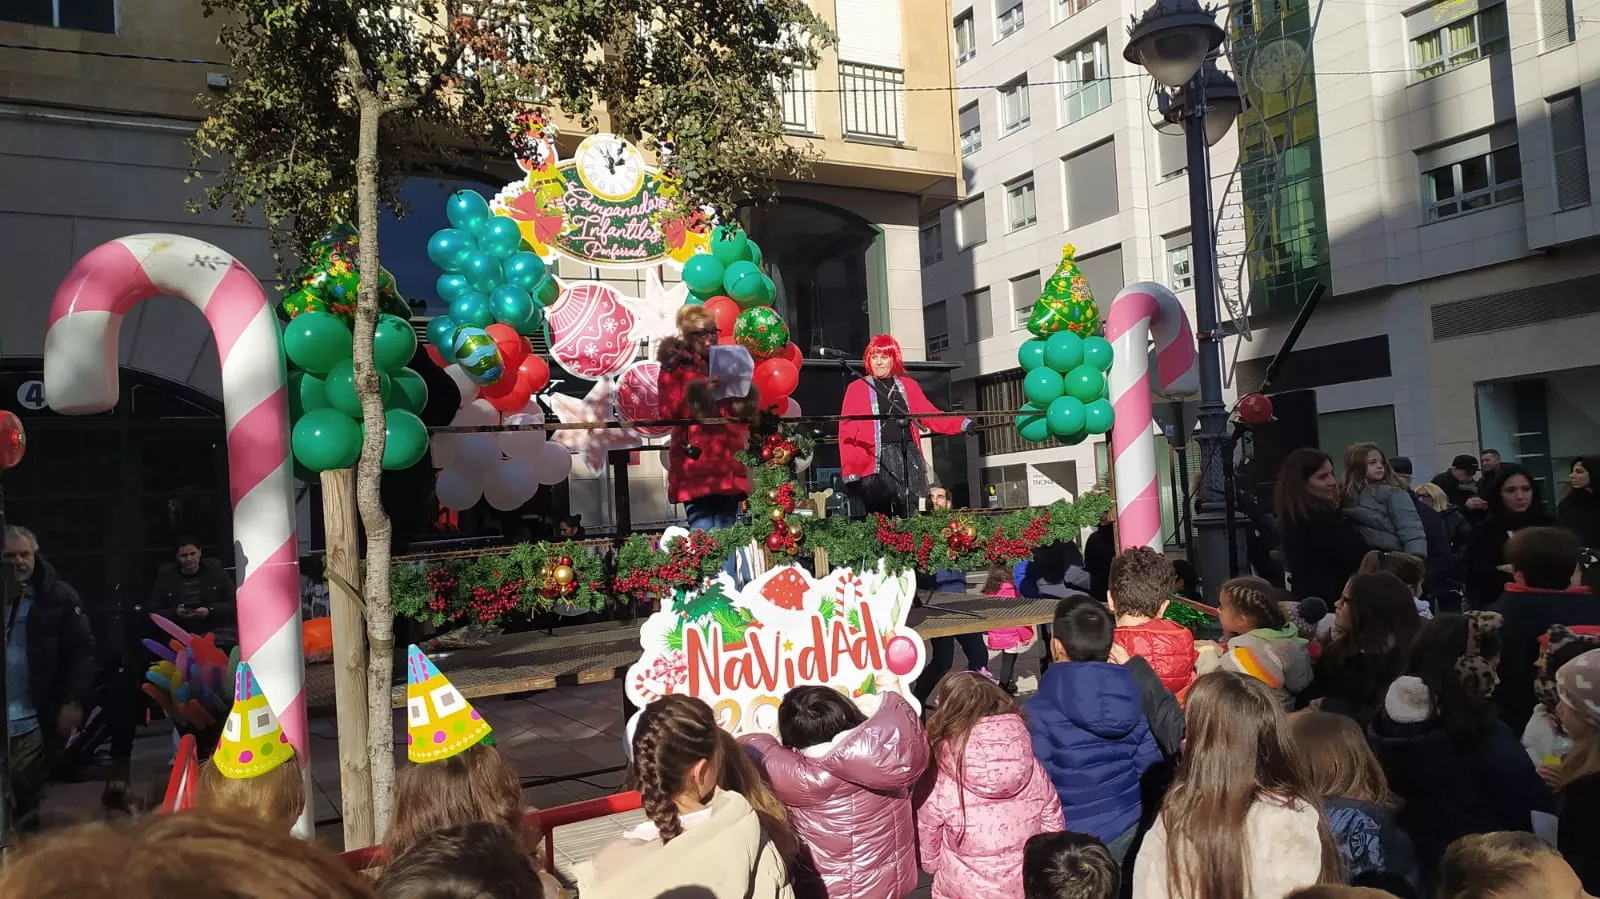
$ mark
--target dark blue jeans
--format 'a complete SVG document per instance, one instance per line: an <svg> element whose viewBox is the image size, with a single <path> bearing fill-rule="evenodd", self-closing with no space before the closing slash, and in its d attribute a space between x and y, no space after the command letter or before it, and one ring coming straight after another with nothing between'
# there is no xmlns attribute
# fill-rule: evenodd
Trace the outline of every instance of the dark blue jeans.
<svg viewBox="0 0 1600 899"><path fill-rule="evenodd" d="M731 527L736 523L738 512L745 497L732 494L716 494L688 501L683 504L689 529L705 531L711 533ZM734 550L725 564L724 569L738 586L742 585L739 567L739 548L730 548Z"/></svg>

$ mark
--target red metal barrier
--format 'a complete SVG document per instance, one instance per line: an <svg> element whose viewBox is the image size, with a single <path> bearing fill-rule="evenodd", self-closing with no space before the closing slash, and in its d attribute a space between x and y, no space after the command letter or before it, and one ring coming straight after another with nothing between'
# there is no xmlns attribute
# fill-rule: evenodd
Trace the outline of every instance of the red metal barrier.
<svg viewBox="0 0 1600 899"><path fill-rule="evenodd" d="M537 826L542 834L547 871L554 874L554 828L642 808L640 793L630 791L599 798L527 813L524 823ZM380 865L385 861L380 845L344 852L340 857L352 870L361 871Z"/></svg>
<svg viewBox="0 0 1600 899"><path fill-rule="evenodd" d="M197 742L194 734L183 735L179 742L172 771L160 811L164 814L185 810L192 806L194 790L198 781L198 767Z"/></svg>

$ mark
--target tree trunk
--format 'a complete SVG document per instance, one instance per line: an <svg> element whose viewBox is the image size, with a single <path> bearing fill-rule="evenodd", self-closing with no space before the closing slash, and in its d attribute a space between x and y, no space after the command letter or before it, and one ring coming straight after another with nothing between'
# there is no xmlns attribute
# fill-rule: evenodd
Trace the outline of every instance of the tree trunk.
<svg viewBox="0 0 1600 899"><path fill-rule="evenodd" d="M368 752L371 772L373 824L379 840L386 831L392 810L395 769L393 753L393 710L391 691L394 638L390 586L391 524L381 502L382 460L386 438L380 380L374 359L374 331L379 312L378 173L379 124L384 111L380 99L364 85L356 90L359 112L357 188L360 281L354 333L354 381L363 412L363 446L357 468L357 505L366 536L366 568L363 580L369 659L367 683L368 719Z"/></svg>
<svg viewBox="0 0 1600 899"><path fill-rule="evenodd" d="M360 595L359 528L357 524L352 475L349 469L322 472L327 577L333 630L334 664L340 771L340 805L343 821L344 849L355 849L373 845L378 841L372 818L372 780L367 738L368 726L367 680L369 668L365 628Z"/></svg>

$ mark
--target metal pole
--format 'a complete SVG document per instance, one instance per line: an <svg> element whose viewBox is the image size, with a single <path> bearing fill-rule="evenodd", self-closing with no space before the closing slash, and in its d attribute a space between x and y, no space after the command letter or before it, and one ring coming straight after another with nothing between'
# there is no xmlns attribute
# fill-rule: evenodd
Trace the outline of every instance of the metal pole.
<svg viewBox="0 0 1600 899"><path fill-rule="evenodd" d="M9 717L6 718L4 737L0 742L0 861L7 857L14 845L11 806L12 781L10 767L10 749ZM12 564L8 561L0 562L0 638L3 638L5 651L9 653L11 634L10 606L14 602L20 602L15 583ZM0 490L0 541L3 541L6 525L3 490ZM6 695L6 665L0 665L0 696Z"/></svg>

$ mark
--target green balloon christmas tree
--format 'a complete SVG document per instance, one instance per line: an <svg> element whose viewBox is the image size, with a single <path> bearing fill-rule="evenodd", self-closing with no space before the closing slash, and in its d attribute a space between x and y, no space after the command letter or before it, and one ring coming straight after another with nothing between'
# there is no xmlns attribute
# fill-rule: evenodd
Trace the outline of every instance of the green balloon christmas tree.
<svg viewBox="0 0 1600 899"><path fill-rule="evenodd" d="M1062 259L1056 270L1044 285L1043 293L1035 305L1028 322L1028 328L1036 337L1045 338L1064 329L1083 337L1096 336L1102 331L1100 317L1089 284L1075 261L1075 247L1069 243L1063 249Z"/></svg>
<svg viewBox="0 0 1600 899"><path fill-rule="evenodd" d="M1102 336L1100 317L1089 286L1075 260L1075 247L1066 244L1060 265L1046 283L1029 319L1028 328L1035 338L1024 342L1018 353L1019 364L1026 373L1022 386L1027 400L1015 423L1022 438L1039 443L1054 438L1070 445L1110 431L1114 416L1106 376L1113 363L1112 345Z"/></svg>

